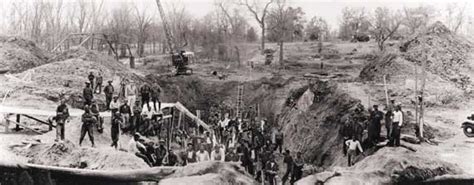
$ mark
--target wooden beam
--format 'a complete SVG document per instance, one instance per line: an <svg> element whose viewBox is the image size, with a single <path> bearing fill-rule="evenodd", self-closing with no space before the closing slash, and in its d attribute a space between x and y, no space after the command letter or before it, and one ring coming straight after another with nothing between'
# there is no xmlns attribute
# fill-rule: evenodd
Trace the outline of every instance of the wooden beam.
<svg viewBox="0 0 474 185"><path fill-rule="evenodd" d="M55 129L56 126L52 124L51 124L48 122L46 122L32 116L31 116L24 114L20 114L28 118L43 124L48 125L51 127L54 127Z"/></svg>
<svg viewBox="0 0 474 185"><path fill-rule="evenodd" d="M24 124L16 122L16 121L9 118L7 118L5 119L11 123L13 123L17 125L28 129L33 131L34 132L38 134L43 134L43 133L33 129L33 128L30 127Z"/></svg>
<svg viewBox="0 0 474 185"><path fill-rule="evenodd" d="M177 102L176 104L175 102L175 107L180 111L181 111L186 115L189 117L199 125L200 125L205 129L209 131L211 131L211 129L209 125L208 125L203 121L195 115L190 112L186 107L179 102Z"/></svg>
<svg viewBox="0 0 474 185"><path fill-rule="evenodd" d="M104 180L114 181L129 182L152 181L159 181L168 176L172 174L183 167L157 167L141 169L129 170L117 170L113 171L109 170L93 170L85 169L67 168L61 167L40 165L27 163L20 163L9 161L4 160L0 160L0 167L16 169L32 170L30 169L44 170L65 175L69 175L79 177L95 179Z"/></svg>
<svg viewBox="0 0 474 185"><path fill-rule="evenodd" d="M70 34L68 35L55 46L57 47L55 47L50 51L53 52L59 48L65 41L69 39L72 34Z"/></svg>

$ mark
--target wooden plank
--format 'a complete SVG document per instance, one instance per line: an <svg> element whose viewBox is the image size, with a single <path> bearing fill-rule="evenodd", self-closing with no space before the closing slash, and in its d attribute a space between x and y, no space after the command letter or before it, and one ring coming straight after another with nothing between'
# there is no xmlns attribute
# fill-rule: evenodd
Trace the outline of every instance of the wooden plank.
<svg viewBox="0 0 474 185"><path fill-rule="evenodd" d="M9 122L17 125L28 129L33 131L34 132L38 134L43 134L43 133L33 129L33 128L30 127L24 124L16 122L16 121L9 118L6 118Z"/></svg>
<svg viewBox="0 0 474 185"><path fill-rule="evenodd" d="M22 115L28 118L43 124L48 125L51 127L54 127L55 129L56 126L47 122L41 120L32 116L31 116L24 114L19 114Z"/></svg>
<svg viewBox="0 0 474 185"><path fill-rule="evenodd" d="M179 102L177 102L176 104L175 102L175 106L179 111L183 111L182 112L193 120L196 121L197 124L202 126L204 128L209 131L211 131L210 126L205 123L205 122L200 119L195 115L189 111L186 107Z"/></svg>

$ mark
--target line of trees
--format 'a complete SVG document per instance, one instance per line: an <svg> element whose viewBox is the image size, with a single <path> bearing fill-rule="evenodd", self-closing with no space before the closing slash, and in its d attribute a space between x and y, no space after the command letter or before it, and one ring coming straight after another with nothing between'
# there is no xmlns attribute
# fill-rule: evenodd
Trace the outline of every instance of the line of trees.
<svg viewBox="0 0 474 185"><path fill-rule="evenodd" d="M467 8L467 4L449 3L445 10L437 10L431 6L425 5L394 10L386 7L379 7L371 11L361 8L353 8L347 7L342 10L337 35L323 17L317 16L306 19L304 10L299 7L293 7L285 0L214 0L214 9L208 12L205 16L197 18L188 13L186 5L176 1L166 1L166 12L171 31L178 46L184 46L188 49L201 52L203 56L216 57L220 59L240 61L241 44L260 40L260 48L263 52L266 46L265 42L276 42L282 49L284 42L301 41L325 41L337 37L343 40L350 40L359 35L369 35L377 42L379 50L384 50L385 41L392 39L398 39L417 32L436 20L442 20L454 33L473 31L474 17L467 12L473 11ZM146 44L158 45L160 52L166 53L165 38L157 8L152 1L123 1L119 3L107 4L106 0L19 0L8 2L1 2L0 10L4 16L2 28L6 33L24 36L33 40L46 49L52 49L64 38L71 33L90 33L95 32L113 35L113 39L132 44L136 49L136 55L143 56L146 51ZM279 53L282 61L283 53Z"/></svg>

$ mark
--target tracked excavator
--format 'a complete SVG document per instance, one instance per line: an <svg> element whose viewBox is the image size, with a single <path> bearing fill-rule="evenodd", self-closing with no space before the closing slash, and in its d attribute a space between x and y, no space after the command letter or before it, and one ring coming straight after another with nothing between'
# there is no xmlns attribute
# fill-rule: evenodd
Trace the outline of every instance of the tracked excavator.
<svg viewBox="0 0 474 185"><path fill-rule="evenodd" d="M189 66L189 58L185 51L180 49L176 47L176 43L172 33L169 26L168 20L165 13L160 0L156 0L156 4L157 4L165 33L165 35L167 40L167 44L170 49L171 58L171 62L175 70L175 75L188 75L193 73L193 71ZM179 47L181 48L185 47L187 45L187 41L183 46Z"/></svg>

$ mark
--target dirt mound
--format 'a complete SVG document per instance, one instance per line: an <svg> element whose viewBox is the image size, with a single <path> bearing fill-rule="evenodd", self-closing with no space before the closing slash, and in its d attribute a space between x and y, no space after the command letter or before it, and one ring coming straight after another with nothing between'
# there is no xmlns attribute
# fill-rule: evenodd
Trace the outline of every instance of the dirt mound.
<svg viewBox="0 0 474 185"><path fill-rule="evenodd" d="M0 36L0 72L10 72L14 73L23 71L43 64L47 63L50 56L47 52L37 47L35 43L31 41L22 38L16 37L12 37Z"/></svg>
<svg viewBox="0 0 474 185"><path fill-rule="evenodd" d="M25 150L19 149L22 154L30 158L30 163L54 166L89 169L116 170L148 168L148 166L144 161L129 153L117 151L113 149L80 148L68 141L62 143L44 144L35 145Z"/></svg>
<svg viewBox="0 0 474 185"><path fill-rule="evenodd" d="M465 89L471 86L471 81L465 72L469 67L468 62L469 56L469 52L473 49L474 45L465 39L453 33L440 22L436 22L424 31L401 43L400 52L393 52L383 53L370 63L366 65L359 75L360 78L366 80L380 80L383 75L392 76L402 75L407 76L414 76L416 64L421 74L422 61L426 61L426 70L430 73L439 76L446 81L453 82L458 88Z"/></svg>
<svg viewBox="0 0 474 185"><path fill-rule="evenodd" d="M466 74L462 74L463 68L468 68L467 62L469 51L473 50L474 45L465 39L452 33L449 29L440 22L436 22L428 28L425 33L418 35L411 39L403 43L399 50L403 51L402 56L407 60L417 64L421 64L423 60L427 60L427 69L433 73L458 84L462 87L470 85L471 81Z"/></svg>
<svg viewBox="0 0 474 185"><path fill-rule="evenodd" d="M57 101L59 97L59 94L65 94L69 104L73 105L73 107L82 107L82 89L89 73L92 72L96 75L101 72L104 80L104 85L106 85L106 81L113 80L114 87L118 88L119 86L120 77L126 77L140 82L141 78L132 71L122 64L113 59L113 58L98 52L79 47L66 51L52 59L50 63L30 69L22 73L15 75L20 78L28 74L31 75L31 81L33 82L26 87L22 86L17 87L13 87L19 92L41 96L53 101ZM106 100L104 96L99 94L98 100ZM104 103L100 101L99 104Z"/></svg>
<svg viewBox="0 0 474 185"><path fill-rule="evenodd" d="M282 125L285 136L285 147L292 151L300 151L308 161L319 166L326 167L331 165L342 156L342 137L339 132L343 125L345 120L350 117L353 109L358 106L360 101L352 98L347 94L339 90L336 83L330 82L317 81L307 87L306 91L294 100L294 106L288 106L283 109L279 125Z"/></svg>
<svg viewBox="0 0 474 185"><path fill-rule="evenodd" d="M214 162L204 162L202 163L197 163L191 164L180 169L160 182L160 184L201 184L205 185L210 184L256 184L256 181L248 175L245 175L246 173L239 164L230 163Z"/></svg>
<svg viewBox="0 0 474 185"><path fill-rule="evenodd" d="M302 184L303 182L307 184L313 184L317 182L326 182L323 184L416 184L423 180L431 178L435 176L447 174L457 174L461 172L458 168L451 164L428 158L421 153L412 152L402 148L396 148L384 147L373 154L356 163L353 167L335 167L322 173L309 176L297 182L297 184Z"/></svg>

